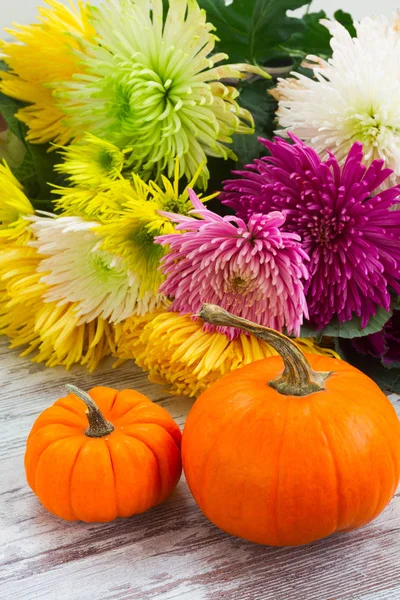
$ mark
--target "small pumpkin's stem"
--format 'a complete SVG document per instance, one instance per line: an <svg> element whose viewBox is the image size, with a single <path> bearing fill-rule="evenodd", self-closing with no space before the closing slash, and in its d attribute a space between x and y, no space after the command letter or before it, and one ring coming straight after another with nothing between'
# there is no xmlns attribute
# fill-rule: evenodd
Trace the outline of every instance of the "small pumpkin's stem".
<svg viewBox="0 0 400 600"><path fill-rule="evenodd" d="M114 431L114 425L105 418L96 404L88 394L77 387L73 385L67 384L66 387L68 391L78 396L86 404L87 408L86 414L88 419L89 426L85 431L85 435L89 437L98 438L108 435Z"/></svg>
<svg viewBox="0 0 400 600"><path fill-rule="evenodd" d="M218 306L210 304L204 304L199 315L207 323L218 326L236 327L253 334L258 338L266 342L275 349L282 358L284 363L284 371L276 380L270 381L269 385L283 395L304 396L325 389L325 383L331 373L314 371L303 353L290 338L274 330L251 322L240 317L235 316Z"/></svg>

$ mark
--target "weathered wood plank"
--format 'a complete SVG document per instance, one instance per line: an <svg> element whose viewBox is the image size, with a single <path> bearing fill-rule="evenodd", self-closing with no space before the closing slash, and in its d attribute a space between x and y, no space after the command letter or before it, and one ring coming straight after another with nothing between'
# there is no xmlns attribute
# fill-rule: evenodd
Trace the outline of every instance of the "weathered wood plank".
<svg viewBox="0 0 400 600"><path fill-rule="evenodd" d="M68 374L62 369L48 369L18 358L16 353L7 351L4 339L0 343L0 461L1 465L0 494L1 543L0 548L0 598L18 600L221 600L400 600L400 493L376 522L356 532L339 535L303 548L277 549L257 546L228 536L211 525L198 510L183 479L168 502L143 515L107 524L66 523L48 514L33 495L25 482L23 458L26 437L37 415L64 392L63 385L68 381L87 389L94 385L105 384L117 387L134 387L167 408L182 427L192 402L188 398L169 398L164 388L150 384L145 375L128 363L118 370L112 370L110 360L92 376L77 367ZM400 399L392 399L400 412Z"/></svg>

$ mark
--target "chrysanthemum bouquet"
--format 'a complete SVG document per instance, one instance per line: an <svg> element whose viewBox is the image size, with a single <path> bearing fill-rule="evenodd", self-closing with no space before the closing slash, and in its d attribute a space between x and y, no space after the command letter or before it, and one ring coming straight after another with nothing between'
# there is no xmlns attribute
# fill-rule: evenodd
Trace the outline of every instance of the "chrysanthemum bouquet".
<svg viewBox="0 0 400 600"><path fill-rule="evenodd" d="M235 0L226 7L224 0L104 0L98 8L84 2L47 0L35 24L8 29L1 44L0 115L0 331L37 362L68 367L79 362L93 371L104 356L114 355L117 362L133 359L157 381L168 382L173 392L196 395L226 372L273 353L273 348L232 328L212 328L196 316L204 302L216 303L240 316L295 336L299 345L309 352L343 355L372 376L386 389L400 390L400 54L400 16L362 19L358 24L340 10L331 21L307 10L302 18L289 17L286 11L312 4L303 0Z"/></svg>

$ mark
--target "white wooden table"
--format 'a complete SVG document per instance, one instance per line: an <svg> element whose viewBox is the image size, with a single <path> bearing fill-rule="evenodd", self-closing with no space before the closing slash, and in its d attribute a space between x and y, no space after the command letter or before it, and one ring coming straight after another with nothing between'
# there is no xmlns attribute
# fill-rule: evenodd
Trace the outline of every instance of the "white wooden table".
<svg viewBox="0 0 400 600"><path fill-rule="evenodd" d="M37 415L64 392L64 384L70 382L87 389L100 383L118 388L134 387L165 407L182 426L192 403L190 399L169 397L162 388L149 383L145 375L130 364L113 371L111 360L92 376L79 367L68 373L63 368L47 369L17 357L17 353L8 351L5 340L0 339L0 462L0 600L7 600L260 600L400 600L400 493L374 523L356 532L338 535L302 548L280 549L258 546L226 535L207 521L196 506L183 479L174 493L166 503L143 515L107 524L64 523L44 510L25 482L23 459L26 438ZM393 399L400 413L400 400Z"/></svg>

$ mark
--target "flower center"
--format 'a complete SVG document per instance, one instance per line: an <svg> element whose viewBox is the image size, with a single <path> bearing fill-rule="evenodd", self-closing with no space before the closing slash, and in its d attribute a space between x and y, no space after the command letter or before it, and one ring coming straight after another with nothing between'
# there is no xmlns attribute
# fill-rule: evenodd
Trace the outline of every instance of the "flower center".
<svg viewBox="0 0 400 600"><path fill-rule="evenodd" d="M336 215L333 209L329 207L325 207L320 213L319 215L313 215L311 224L309 226L312 238L320 244L327 246L331 246L335 239L339 237L343 232L346 226L348 219L348 217L344 215Z"/></svg>
<svg viewBox="0 0 400 600"><path fill-rule="evenodd" d="M239 294L244 295L250 291L249 283L247 279L240 275L235 275L228 280L227 291L234 294Z"/></svg>
<svg viewBox="0 0 400 600"><path fill-rule="evenodd" d="M139 263L141 263L145 271L157 268L158 264L162 257L165 251L163 247L154 242L154 238L162 233L159 229L150 231L146 225L142 224L140 227L133 230L128 238L133 246L137 255L137 267L139 270Z"/></svg>
<svg viewBox="0 0 400 600"><path fill-rule="evenodd" d="M348 120L352 137L363 143L374 147L378 147L387 145L388 137L399 134L399 129L388 123L384 123L384 119L372 110L369 113L352 115Z"/></svg>
<svg viewBox="0 0 400 600"><path fill-rule="evenodd" d="M98 161L101 167L104 171L108 173L110 171L111 171L114 166L114 157L112 153L108 150L104 148L100 150L98 157Z"/></svg>
<svg viewBox="0 0 400 600"><path fill-rule="evenodd" d="M91 265L94 271L99 282L106 283L117 275L117 271L113 265L111 264L112 258L108 253L100 250L95 251L97 252L91 252L89 255Z"/></svg>
<svg viewBox="0 0 400 600"><path fill-rule="evenodd" d="M154 239L157 233L153 233L148 230L146 226L142 226L139 230L133 230L131 235L133 240L139 244L143 249L148 249L154 246Z"/></svg>
<svg viewBox="0 0 400 600"><path fill-rule="evenodd" d="M179 198L169 197L171 198L166 198L162 200L163 208L164 211L171 212L187 216L190 209L187 200L180 197Z"/></svg>

